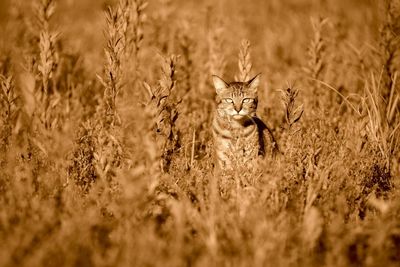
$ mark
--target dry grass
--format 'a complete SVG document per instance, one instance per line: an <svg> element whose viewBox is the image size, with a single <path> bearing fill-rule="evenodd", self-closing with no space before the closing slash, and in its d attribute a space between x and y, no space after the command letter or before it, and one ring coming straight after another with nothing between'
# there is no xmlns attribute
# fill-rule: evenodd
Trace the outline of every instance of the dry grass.
<svg viewBox="0 0 400 267"><path fill-rule="evenodd" d="M397 266L400 262L400 144L399 31L400 1L329 0L325 1L292 0L278 1L210 1L157 0L63 1L47 0L23 1L0 1L0 4L0 161L0 266ZM248 170L239 164L235 171L222 177L215 172L210 129L215 97L211 81L211 74L245 81L258 72L262 72L262 85L259 91L259 115L269 126L281 152L278 157L267 156L255 170Z"/></svg>

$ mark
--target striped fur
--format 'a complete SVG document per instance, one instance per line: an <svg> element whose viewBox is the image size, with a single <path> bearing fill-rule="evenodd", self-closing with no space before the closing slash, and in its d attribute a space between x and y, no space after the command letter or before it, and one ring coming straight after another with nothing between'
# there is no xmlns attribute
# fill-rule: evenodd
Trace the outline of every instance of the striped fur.
<svg viewBox="0 0 400 267"><path fill-rule="evenodd" d="M257 90L259 83L259 74L252 79L246 82L237 82L227 83L217 76L213 76L213 81L217 96L217 107L214 116L212 127L216 159L220 168L225 169L231 169L236 165L250 164L258 156L264 156L265 152L264 143L263 131L266 127L256 115L258 101Z"/></svg>

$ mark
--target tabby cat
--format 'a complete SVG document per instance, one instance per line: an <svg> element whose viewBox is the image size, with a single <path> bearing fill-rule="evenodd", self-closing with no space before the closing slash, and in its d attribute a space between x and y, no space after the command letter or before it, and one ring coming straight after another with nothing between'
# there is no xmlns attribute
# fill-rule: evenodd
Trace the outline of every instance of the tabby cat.
<svg viewBox="0 0 400 267"><path fill-rule="evenodd" d="M250 166L254 159L265 155L265 150L264 131L267 130L274 145L273 138L265 124L256 115L258 101L257 92L260 82L260 74L246 82L235 82L227 83L218 76L213 75L213 82L217 95L217 107L214 116L212 127L214 142L215 154L219 167L223 169L231 169L235 166L241 166L245 165Z"/></svg>

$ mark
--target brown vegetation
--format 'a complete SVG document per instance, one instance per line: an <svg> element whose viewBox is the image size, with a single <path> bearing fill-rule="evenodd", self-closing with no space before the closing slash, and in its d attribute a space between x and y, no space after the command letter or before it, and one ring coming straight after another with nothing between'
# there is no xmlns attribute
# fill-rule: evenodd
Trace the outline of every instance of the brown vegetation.
<svg viewBox="0 0 400 267"><path fill-rule="evenodd" d="M29 1L18 0L0 2L0 245L0 266L394 266L400 263L400 90L398 78L399 65L400 1L329 0L325 1L297 0L246 1L120 0L39 0ZM277 157L267 156L256 169L250 171L238 165L234 172L221 176L213 171L214 165L210 128L214 105L214 90L211 83L211 74L242 80L258 73L262 72L262 85L259 89L259 115L271 129L281 152Z"/></svg>

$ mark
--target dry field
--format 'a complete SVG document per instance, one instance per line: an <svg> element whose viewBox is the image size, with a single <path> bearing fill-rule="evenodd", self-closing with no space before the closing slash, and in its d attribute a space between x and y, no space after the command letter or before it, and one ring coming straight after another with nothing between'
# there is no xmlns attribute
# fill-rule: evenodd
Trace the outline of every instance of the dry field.
<svg viewBox="0 0 400 267"><path fill-rule="evenodd" d="M0 0L0 266L370 266L400 266L400 80L400 0L203 0ZM256 168L248 169L238 163L235 170L222 175L214 171L214 158L210 127L215 107L215 93L210 75L215 74L230 80L242 77L244 72L252 76L262 72L258 113L273 132L281 153L274 157L268 154Z"/></svg>

